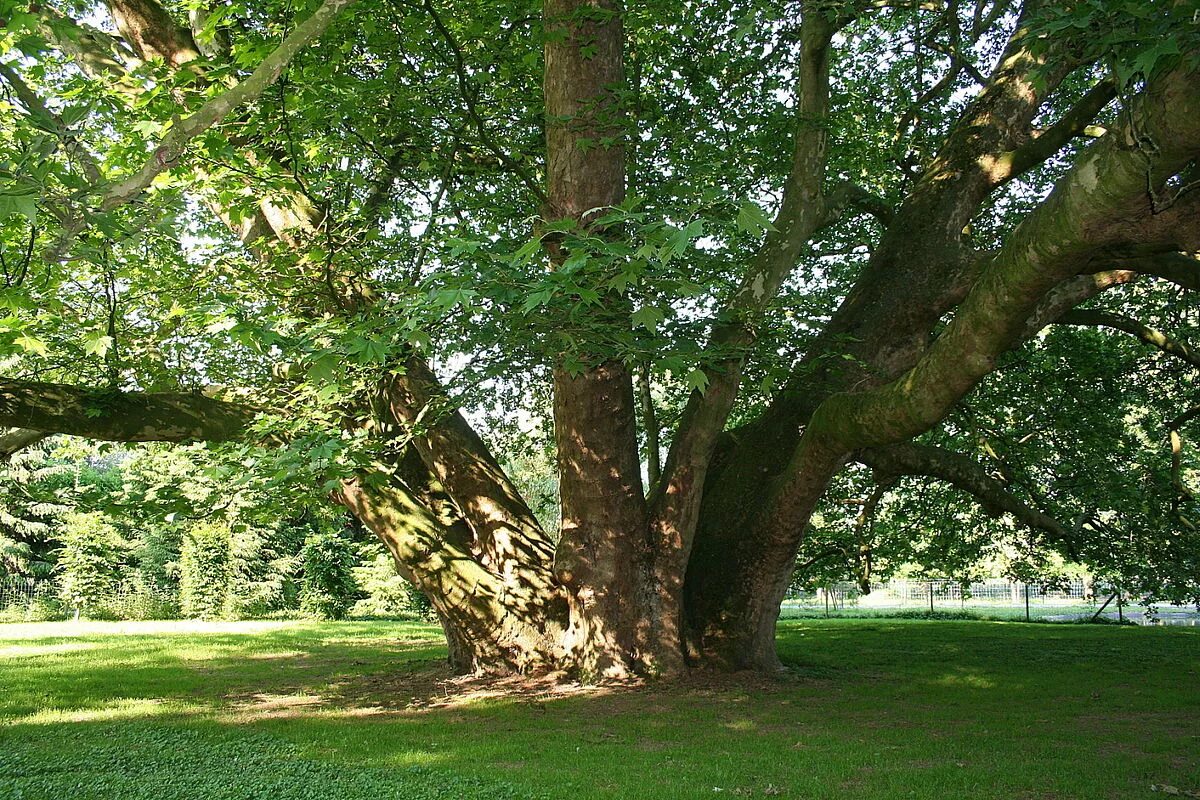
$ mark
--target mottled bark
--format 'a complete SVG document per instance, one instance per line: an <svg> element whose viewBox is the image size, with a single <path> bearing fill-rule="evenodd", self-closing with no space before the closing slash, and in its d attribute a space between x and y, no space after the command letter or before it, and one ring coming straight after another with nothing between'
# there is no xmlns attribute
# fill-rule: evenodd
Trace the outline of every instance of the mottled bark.
<svg viewBox="0 0 1200 800"><path fill-rule="evenodd" d="M429 597L447 634L452 668L459 672L525 672L562 664L561 630L549 623L553 614L541 605L536 612L513 606L506 583L479 563L474 554L446 532L442 523L406 484L397 479L378 486L365 479L344 482L337 499L382 540L391 553L401 573Z"/></svg>
<svg viewBox="0 0 1200 800"><path fill-rule="evenodd" d="M503 585L503 596L515 613L530 618L545 616L546 626L563 625L556 612L562 596L553 572L554 545L479 435L469 425L458 409L446 406L446 398L425 361L414 357L407 360L403 376L392 377L384 393L395 418L414 431L413 446L427 469L444 490L471 531L472 556Z"/></svg>
<svg viewBox="0 0 1200 800"><path fill-rule="evenodd" d="M163 6L153 0L108 0L107 4L117 28L125 42L129 44L142 59L159 59L171 66L177 68L199 58L201 54L189 30L177 24Z"/></svg>
<svg viewBox="0 0 1200 800"><path fill-rule="evenodd" d="M201 441L224 441L242 438L259 410L249 406L227 402L196 393L143 393L104 389L91 390L78 387L29 381L0 380L0 426L30 429L47 433L58 433L110 441L139 442L159 441L178 442Z"/></svg>
<svg viewBox="0 0 1200 800"><path fill-rule="evenodd" d="M857 283L790 384L761 419L731 434L710 478L702 520L686 583L692 650L715 663L774 663L765 648L774 627L774 604L782 592L807 521L830 478L855 447L901 441L929 428L993 366L996 356L1016 343L1044 297L1087 264L1111 263L1113 254L1177 250L1196 233L1177 207L1168 221L1146 193L1183 168L1196 151L1195 94L1181 70L1160 77L1135 110L1136 125L1164 147L1153 156L1126 147L1128 131L1112 132L1094 145L1042 206L1011 235L1002 251L981 262L967 249L963 232L985 197L1013 176L1011 152L1022 144L1042 95L1027 77L1035 66L1018 29L991 82L954 128L944 149L906 199ZM942 314L958 305L954 321L931 345L931 332Z"/></svg>
<svg viewBox="0 0 1200 800"><path fill-rule="evenodd" d="M554 418L559 470L562 523L554 570L567 592L572 614L566 642L584 674L617 676L631 672L674 672L683 666L677 637L678 593L661 584L653 567L656 543L650 541L636 432L636 409L631 372L605 351L603 330L630 328L627 300L609 292L604 305L580 324L582 371L559 365L554 369ZM625 197L624 112L617 98L624 87L622 6L613 0L548 0L544 7L547 34L544 81L547 125L547 220L572 219L599 235L587 213L619 204ZM552 261L559 261L556 246L551 242Z"/></svg>

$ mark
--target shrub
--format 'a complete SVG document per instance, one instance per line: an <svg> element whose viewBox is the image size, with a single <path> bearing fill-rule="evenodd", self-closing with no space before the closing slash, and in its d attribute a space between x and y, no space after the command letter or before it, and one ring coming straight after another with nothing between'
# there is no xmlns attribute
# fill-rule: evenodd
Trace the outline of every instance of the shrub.
<svg viewBox="0 0 1200 800"><path fill-rule="evenodd" d="M62 546L58 555L59 585L60 597L78 616L97 613L101 610L103 601L117 589L122 563L127 547L116 530L100 513L72 513L65 516L62 531Z"/></svg>
<svg viewBox="0 0 1200 800"><path fill-rule="evenodd" d="M201 522L191 527L183 537L180 556L180 605L183 616L189 618L212 619L225 616L229 589L230 557L230 528L222 522Z"/></svg>
<svg viewBox="0 0 1200 800"><path fill-rule="evenodd" d="M71 611L57 594L52 592L39 592L30 598L6 605L0 612L0 623L19 623L61 621L67 619L71 616ZM54 588L47 584L47 588Z"/></svg>
<svg viewBox="0 0 1200 800"><path fill-rule="evenodd" d="M298 607L295 579L299 577L306 531L298 531L285 522L276 524L264 524L252 522L236 529L231 538L231 565L227 611L232 616L243 618L260 618L276 611Z"/></svg>
<svg viewBox="0 0 1200 800"><path fill-rule="evenodd" d="M359 591L354 577L355 555L350 543L336 534L327 532L312 533L307 539L302 552L303 572L300 589L300 602L302 611L328 619L343 619L357 598Z"/></svg>
<svg viewBox="0 0 1200 800"><path fill-rule="evenodd" d="M431 620L433 616L432 608L427 597L406 580L397 574L394 562L389 552L378 543L364 547L360 557L363 564L355 568L354 573L358 584L366 597L356 603L351 612L353 617L383 617L418 620Z"/></svg>

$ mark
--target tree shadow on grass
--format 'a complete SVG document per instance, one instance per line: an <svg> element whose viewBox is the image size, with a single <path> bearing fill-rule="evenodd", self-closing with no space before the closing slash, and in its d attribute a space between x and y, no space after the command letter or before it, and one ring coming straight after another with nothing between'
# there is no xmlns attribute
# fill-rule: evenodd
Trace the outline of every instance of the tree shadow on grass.
<svg viewBox="0 0 1200 800"><path fill-rule="evenodd" d="M444 650L385 627L271 632L249 636L220 634L170 641L124 638L0 663L9 724L0 728L0 797L96 798L405 797L697 798L719 796L864 797L1136 796L1153 782L1200 786L1195 750L1200 741L1200 698L1179 688L1200 666L1200 638L1188 635L935 623L852 626L805 623L782 628L779 648L794 670L784 678L697 676L678 683L588 688L534 681L489 682L453 679L443 666Z"/></svg>

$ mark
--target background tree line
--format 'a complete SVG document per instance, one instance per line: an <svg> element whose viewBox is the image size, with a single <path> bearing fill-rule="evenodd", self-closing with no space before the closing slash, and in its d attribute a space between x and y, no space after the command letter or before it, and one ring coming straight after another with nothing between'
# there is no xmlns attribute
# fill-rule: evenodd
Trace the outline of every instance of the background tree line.
<svg viewBox="0 0 1200 800"><path fill-rule="evenodd" d="M349 615L427 618L429 602L397 574L387 551L348 516L320 500L237 474L235 467L201 448L106 448L55 438L14 455L0 472L0 586L9 619L59 618L73 615L94 618L241 618L299 614L337 620Z"/></svg>

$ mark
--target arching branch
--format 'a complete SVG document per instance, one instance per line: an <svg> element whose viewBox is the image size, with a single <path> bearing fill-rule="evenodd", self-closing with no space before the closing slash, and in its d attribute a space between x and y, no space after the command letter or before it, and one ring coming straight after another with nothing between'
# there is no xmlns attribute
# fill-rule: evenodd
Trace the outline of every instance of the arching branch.
<svg viewBox="0 0 1200 800"><path fill-rule="evenodd" d="M1080 100L1052 125L1012 152L1010 180L1049 159L1065 146L1070 140L1083 134L1096 117L1116 96L1114 81L1106 79L1093 86Z"/></svg>
<svg viewBox="0 0 1200 800"><path fill-rule="evenodd" d="M288 37L257 66L250 76L211 99L192 115L172 126L153 154L137 173L111 188L105 193L101 206L105 210L117 207L141 193L156 176L175 165L187 143L223 119L234 109L256 98L278 79L284 68L298 53L327 29L340 10L353 0L326 0L308 19L296 27Z"/></svg>
<svg viewBox="0 0 1200 800"><path fill-rule="evenodd" d="M1055 324L1089 327L1108 327L1128 333L1163 352L1178 358L1196 368L1200 368L1200 353L1195 352L1185 344L1131 317L1105 311L1092 309L1073 309L1061 315L1055 320Z"/></svg>
<svg viewBox="0 0 1200 800"><path fill-rule="evenodd" d="M166 442L223 441L240 439L246 434L259 409L197 394L96 391L68 385L0 379L0 426L33 430L43 435L58 433L108 441L131 442L162 441Z"/></svg>
<svg viewBox="0 0 1200 800"><path fill-rule="evenodd" d="M5 461L18 452L37 443L49 438L50 434L36 430L19 428L0 435L0 461Z"/></svg>
<svg viewBox="0 0 1200 800"><path fill-rule="evenodd" d="M909 372L889 384L866 392L831 397L816 412L808 431L852 448L907 439L927 429L994 367L995 359L1018 341L1036 307L1055 286L1080 271L1076 265L1102 259L1143 237L1193 236L1194 220L1178 220L1184 231L1167 230L1147 199L1146 185L1161 186L1200 154L1200 93L1195 88L1196 73L1180 68L1154 83L1131 114L1137 115L1139 130L1153 137L1160 147L1154 154L1131 150L1123 143L1127 131L1112 133L1095 143L1058 185L1048 198L1018 226L978 279L950 324Z"/></svg>
<svg viewBox="0 0 1200 800"><path fill-rule="evenodd" d="M1071 528L1050 515L1031 506L1012 493L1004 483L990 475L981 465L965 455L933 446L909 443L859 450L854 457L883 476L894 477L905 475L929 477L949 484L973 496L986 511L994 515L1009 514L1026 527L1045 533L1051 539L1069 549L1073 548L1075 536Z"/></svg>
<svg viewBox="0 0 1200 800"><path fill-rule="evenodd" d="M1126 261L1128 268L1142 274L1166 280L1188 290L1200 291L1200 260L1195 255L1181 252L1169 252L1156 255L1130 259Z"/></svg>

